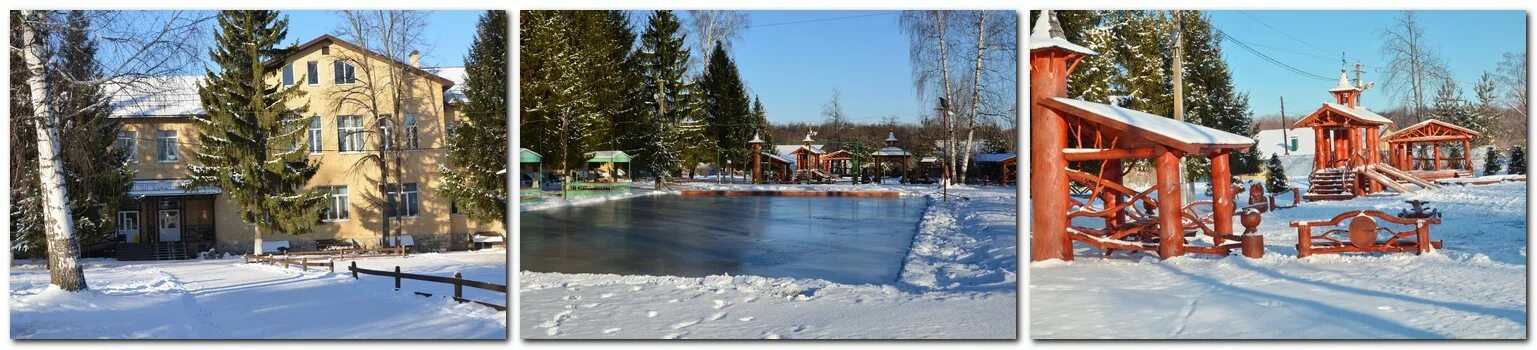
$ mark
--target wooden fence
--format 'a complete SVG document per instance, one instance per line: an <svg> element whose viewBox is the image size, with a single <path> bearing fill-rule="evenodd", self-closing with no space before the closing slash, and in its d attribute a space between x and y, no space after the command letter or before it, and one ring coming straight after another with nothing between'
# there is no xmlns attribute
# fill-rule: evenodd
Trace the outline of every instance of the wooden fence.
<svg viewBox="0 0 1537 350"><path fill-rule="evenodd" d="M484 282L463 279L461 274L456 272L453 277L446 277L407 273L402 273L398 264L393 271L374 270L359 268L354 260L348 268L356 280L360 274L394 277L394 287L397 291L401 289L403 279L407 279L450 284L454 285L454 294L451 299L461 303L470 302L494 308L499 311L507 311L506 306L471 300L463 298L463 287L469 287L498 292L507 293L507 286ZM415 292L416 294L431 297L431 293Z"/></svg>
<svg viewBox="0 0 1537 350"><path fill-rule="evenodd" d="M324 250L294 251L287 252L283 255L300 256L307 255L330 256L353 258L388 256L406 256L407 252L405 247L395 247L367 248L344 249Z"/></svg>
<svg viewBox="0 0 1537 350"><path fill-rule="evenodd" d="M291 266L297 266L306 272L310 266L324 267L330 272L334 272L334 258L318 259L311 261L310 257L293 257L282 255L244 255L243 259L245 263L261 263L275 265L281 264L285 269Z"/></svg>

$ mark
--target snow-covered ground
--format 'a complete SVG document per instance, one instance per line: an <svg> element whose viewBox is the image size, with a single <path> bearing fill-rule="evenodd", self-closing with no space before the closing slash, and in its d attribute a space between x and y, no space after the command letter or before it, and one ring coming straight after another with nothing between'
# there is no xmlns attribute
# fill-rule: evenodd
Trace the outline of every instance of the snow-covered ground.
<svg viewBox="0 0 1537 350"><path fill-rule="evenodd" d="M471 303L458 303L442 297L452 294L452 285L405 280L401 291L394 291L392 278L364 275L356 281L343 265L352 261L338 261L337 273L255 264L243 264L240 258L160 262L83 259L89 290L70 294L50 285L46 267L39 262L12 266L10 283L11 337L18 339L473 339L506 339L508 313ZM406 257L355 259L361 268L388 270L400 265L403 272L448 276L460 271L468 279L506 285L507 254L504 249L469 252L419 254ZM466 298L502 305L508 303L506 294L465 287ZM416 296L412 291L432 293L433 297Z"/></svg>
<svg viewBox="0 0 1537 350"><path fill-rule="evenodd" d="M1110 259L1101 259L1097 249L1076 245L1076 262L1054 261L1031 263L1029 303L1032 338L1242 338L1246 339L1299 338L1456 338L1503 339L1527 337L1527 187L1525 181L1477 186L1447 186L1406 195L1370 196L1347 201L1304 203L1299 207L1264 214L1259 230L1265 237L1265 258L1188 256L1162 261L1151 255L1118 253ZM1291 221L1328 219L1347 210L1374 209L1397 214L1409 199L1425 200L1443 213L1443 224L1431 227L1432 238L1444 241L1445 248L1421 257L1413 254L1359 255L1317 255L1296 259L1297 229L1287 226Z"/></svg>
<svg viewBox="0 0 1537 350"><path fill-rule="evenodd" d="M529 338L592 338L645 339L674 338L746 339L769 338L982 338L1009 339L1017 337L1017 198L1015 188L951 188L951 194L968 198L939 201L936 186L808 185L726 185L698 182L679 186L674 190L691 189L858 191L890 190L929 197L930 204L919 227L899 281L891 285L846 285L818 279L770 278L755 276L710 276L702 278L520 272L520 335Z"/></svg>

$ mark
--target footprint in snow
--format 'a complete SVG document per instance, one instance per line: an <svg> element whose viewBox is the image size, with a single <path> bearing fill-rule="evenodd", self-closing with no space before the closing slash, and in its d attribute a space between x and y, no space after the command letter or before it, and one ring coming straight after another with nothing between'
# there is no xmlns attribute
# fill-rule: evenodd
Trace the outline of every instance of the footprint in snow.
<svg viewBox="0 0 1537 350"><path fill-rule="evenodd" d="M600 298L609 298L616 294L613 293L604 293L600 295Z"/></svg>
<svg viewBox="0 0 1537 350"><path fill-rule="evenodd" d="M727 304L722 300L717 299L713 301L714 305L713 308L716 309L721 309L727 306Z"/></svg>
<svg viewBox="0 0 1537 350"><path fill-rule="evenodd" d="M654 317L658 316L659 313L658 312L653 310L654 311L648 311L647 313L647 317Z"/></svg>
<svg viewBox="0 0 1537 350"><path fill-rule="evenodd" d="M564 297L561 299L568 300L577 300L581 299L581 297L577 295L568 295Z"/></svg>
<svg viewBox="0 0 1537 350"><path fill-rule="evenodd" d="M716 320L720 320L726 316L726 312L718 312L713 314L707 319L712 321Z"/></svg>
<svg viewBox="0 0 1537 350"><path fill-rule="evenodd" d="M676 323L670 326L673 329L679 329L695 325L701 322L701 320L691 320L689 321L685 321Z"/></svg>
<svg viewBox="0 0 1537 350"><path fill-rule="evenodd" d="M615 327L617 328L612 328L604 329L601 333L608 334L609 334L622 330L622 328Z"/></svg>
<svg viewBox="0 0 1537 350"><path fill-rule="evenodd" d="M797 325L791 330L794 332L801 332L807 328L803 325Z"/></svg>
<svg viewBox="0 0 1537 350"><path fill-rule="evenodd" d="M755 319L754 317L744 317L737 319L742 322L746 322L751 321Z"/></svg>

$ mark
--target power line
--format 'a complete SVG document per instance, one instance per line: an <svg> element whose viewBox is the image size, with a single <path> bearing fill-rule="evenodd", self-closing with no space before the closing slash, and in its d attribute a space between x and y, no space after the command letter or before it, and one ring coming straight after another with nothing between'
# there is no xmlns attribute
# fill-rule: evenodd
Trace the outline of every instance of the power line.
<svg viewBox="0 0 1537 350"><path fill-rule="evenodd" d="M1302 40L1295 37L1268 24L1250 15L1245 11L1239 10L1238 12L1253 21L1296 41L1303 44L1318 50L1320 52L1329 52L1329 50L1324 49Z"/></svg>
<svg viewBox="0 0 1537 350"><path fill-rule="evenodd" d="M1257 50L1240 40L1226 33L1218 27L1215 33L1221 37L1225 37L1237 44L1242 48L1276 65L1305 77L1316 79L1324 81L1329 81L1334 80L1327 77L1311 73L1284 63L1265 54Z"/></svg>

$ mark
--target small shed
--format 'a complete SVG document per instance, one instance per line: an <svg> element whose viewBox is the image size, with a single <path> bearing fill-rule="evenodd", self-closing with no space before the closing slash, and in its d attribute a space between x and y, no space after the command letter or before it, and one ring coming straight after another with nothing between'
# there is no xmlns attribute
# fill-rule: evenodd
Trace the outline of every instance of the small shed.
<svg viewBox="0 0 1537 350"><path fill-rule="evenodd" d="M542 184L542 156L536 152L525 148L520 148L519 162L520 168L520 173L519 183L520 195L527 196L531 196L538 195Z"/></svg>
<svg viewBox="0 0 1537 350"><path fill-rule="evenodd" d="M593 173L592 164L599 164L597 172L599 175L592 176L593 182L629 182L631 157L623 151L612 150L610 151L600 151L588 152L584 154L589 174ZM623 165L623 169L618 168L621 163Z"/></svg>
<svg viewBox="0 0 1537 350"><path fill-rule="evenodd" d="M1016 181L1016 172L1017 156L1013 153L981 153L974 156L979 174L983 181L983 184L995 183L1001 185L1013 185Z"/></svg>
<svg viewBox="0 0 1537 350"><path fill-rule="evenodd" d="M1436 119L1430 119L1384 135L1381 138L1389 145L1388 158L1392 166L1422 178L1431 179L1472 176L1471 142L1479 133L1469 129ZM1452 145L1451 154L1444 154L1442 149Z"/></svg>
<svg viewBox="0 0 1537 350"><path fill-rule="evenodd" d="M794 163L793 159L782 155L765 152L761 152L762 156L766 157L770 174L769 178L781 183L793 181L793 173L791 170Z"/></svg>

